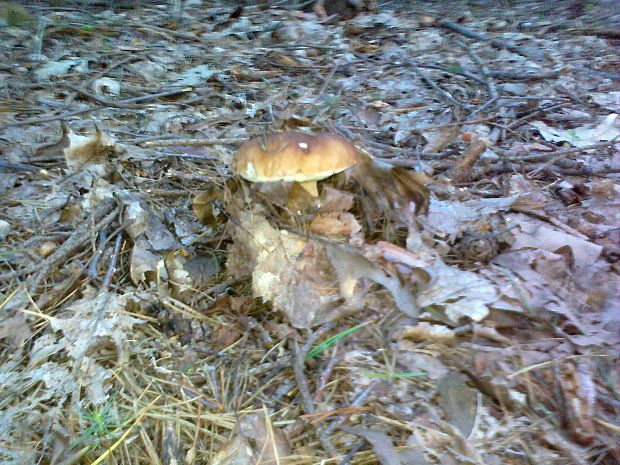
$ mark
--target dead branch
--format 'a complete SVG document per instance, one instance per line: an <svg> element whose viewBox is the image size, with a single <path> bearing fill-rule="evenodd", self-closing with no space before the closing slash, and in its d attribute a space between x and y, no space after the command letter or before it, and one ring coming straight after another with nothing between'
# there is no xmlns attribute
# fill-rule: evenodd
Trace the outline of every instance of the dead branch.
<svg viewBox="0 0 620 465"><path fill-rule="evenodd" d="M438 20L437 24L453 32L458 33L467 37L482 41L489 42L495 46L500 48L504 48L514 53L530 58L542 58L540 53L534 53L523 49L503 40L492 38L486 34L472 31L446 19Z"/></svg>
<svg viewBox="0 0 620 465"><path fill-rule="evenodd" d="M109 105L110 102L106 101L106 105L98 105L90 108L64 113L60 115L37 118L26 120L11 122L0 126L0 131L10 127L14 127L38 124L66 119L75 116L92 112L111 107L118 108L127 108L126 105L152 100L158 98L171 96L189 92L194 89L187 87L185 88L175 89L154 94L113 102L113 105Z"/></svg>

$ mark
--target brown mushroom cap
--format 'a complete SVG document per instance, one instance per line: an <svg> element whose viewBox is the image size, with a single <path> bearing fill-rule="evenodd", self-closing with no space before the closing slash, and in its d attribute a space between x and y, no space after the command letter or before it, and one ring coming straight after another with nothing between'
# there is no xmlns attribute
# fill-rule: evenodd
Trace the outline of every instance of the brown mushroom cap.
<svg viewBox="0 0 620 465"><path fill-rule="evenodd" d="M330 133L310 134L295 132L282 132L271 134L265 137L250 140L242 145L236 153L233 163L233 171L248 181L256 182L292 181L301 183L320 180L347 169L357 163L357 153L355 147L345 139L335 134Z"/></svg>

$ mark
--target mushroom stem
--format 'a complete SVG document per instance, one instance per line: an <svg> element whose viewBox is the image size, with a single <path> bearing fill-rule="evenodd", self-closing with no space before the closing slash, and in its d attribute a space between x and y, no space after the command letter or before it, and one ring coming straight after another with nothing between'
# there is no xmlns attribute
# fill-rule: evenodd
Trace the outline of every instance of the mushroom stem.
<svg viewBox="0 0 620 465"><path fill-rule="evenodd" d="M317 183L316 181L308 181L304 182L299 183L302 188L307 191L310 195L314 197L318 197L319 196L318 192Z"/></svg>

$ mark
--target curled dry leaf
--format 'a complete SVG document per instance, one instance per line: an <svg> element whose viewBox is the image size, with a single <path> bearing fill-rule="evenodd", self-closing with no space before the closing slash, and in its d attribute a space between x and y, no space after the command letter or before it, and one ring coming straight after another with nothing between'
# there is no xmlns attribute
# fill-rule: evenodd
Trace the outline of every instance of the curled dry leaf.
<svg viewBox="0 0 620 465"><path fill-rule="evenodd" d="M453 183L457 183L465 181L469 178L473 167L480 157L487 150L487 144L482 138L478 137L472 139L470 144L449 170L447 174L452 180Z"/></svg>
<svg viewBox="0 0 620 465"><path fill-rule="evenodd" d="M104 95L104 94L116 96L120 95L120 83L116 80L111 78L105 77L101 77L103 78L96 79L91 86L93 91L98 95Z"/></svg>
<svg viewBox="0 0 620 465"><path fill-rule="evenodd" d="M207 226L211 226L222 220L223 215L214 202L222 199L222 193L216 189L202 192L193 197L192 202L192 208L195 215L199 222Z"/></svg>
<svg viewBox="0 0 620 465"><path fill-rule="evenodd" d="M169 282L173 296L178 296L192 289L192 278L185 267L187 260L182 254L172 251L166 255L164 262L169 278Z"/></svg>
<svg viewBox="0 0 620 465"><path fill-rule="evenodd" d="M389 269L395 269L402 277L406 277L413 289L419 290L433 282L436 277L431 269L435 258L428 254L420 254L414 253L390 243L383 241L379 241L373 246L366 247L373 259L377 260Z"/></svg>
<svg viewBox="0 0 620 465"><path fill-rule="evenodd" d="M46 258L52 254L58 247L58 244L52 241L44 241L38 246L36 250L37 254L44 258Z"/></svg>
<svg viewBox="0 0 620 465"><path fill-rule="evenodd" d="M413 326L406 326L399 330L395 337L399 339L403 338L412 339L416 341L421 341L445 343L454 341L456 337L454 331L447 327L442 325L435 325L425 322L421 322Z"/></svg>
<svg viewBox="0 0 620 465"><path fill-rule="evenodd" d="M349 211L353 206L354 197L351 193L342 191L328 186L324 186L321 193L319 213L329 213Z"/></svg>
<svg viewBox="0 0 620 465"><path fill-rule="evenodd" d="M11 231L11 224L8 222L4 220L0 220L0 241L4 241Z"/></svg>
<svg viewBox="0 0 620 465"><path fill-rule="evenodd" d="M392 214L393 220L407 226L413 222L415 215L428 212L430 192L426 186L432 179L423 172L415 172L401 168L395 168L378 160L374 160L364 156L361 161L351 169L352 176L363 189L375 205L376 209L383 214Z"/></svg>

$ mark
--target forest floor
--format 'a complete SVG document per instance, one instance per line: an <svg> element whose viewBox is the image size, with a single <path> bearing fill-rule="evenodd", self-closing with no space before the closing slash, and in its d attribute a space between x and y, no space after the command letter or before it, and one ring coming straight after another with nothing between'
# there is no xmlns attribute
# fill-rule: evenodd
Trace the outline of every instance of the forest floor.
<svg viewBox="0 0 620 465"><path fill-rule="evenodd" d="M295 8L294 2L241 6L224 1L148 2L81 2L67 1L0 3L0 462L4 464L380 464L385 465L620 464L620 267L619 12L615 2L377 1L377 8L346 19L326 7L327 16ZM248 139L290 130L335 132L384 165L382 170L355 168L319 182L320 204L292 184L252 185L230 171L236 150Z"/></svg>

